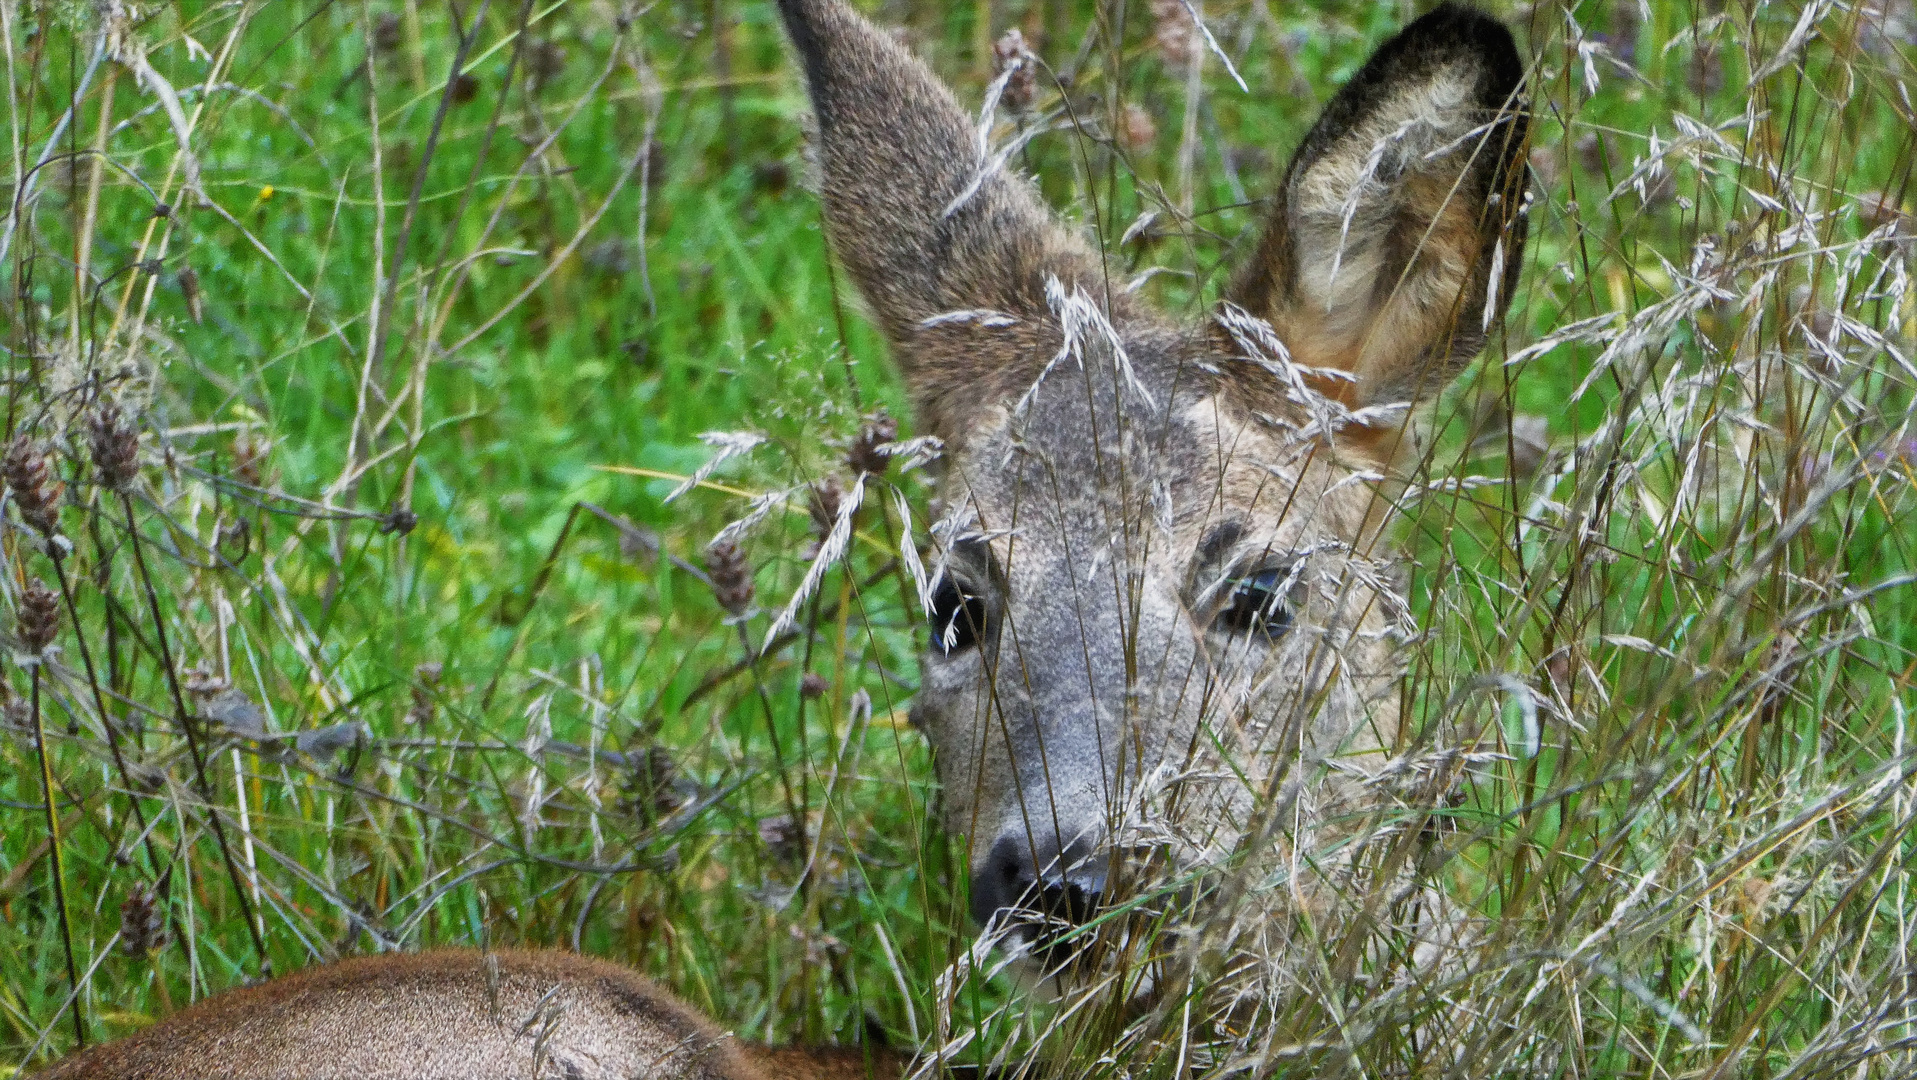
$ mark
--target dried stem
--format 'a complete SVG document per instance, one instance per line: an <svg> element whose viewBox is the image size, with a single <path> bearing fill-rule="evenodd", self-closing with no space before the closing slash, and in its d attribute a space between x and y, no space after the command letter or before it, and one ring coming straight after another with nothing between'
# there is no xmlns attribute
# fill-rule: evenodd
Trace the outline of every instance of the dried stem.
<svg viewBox="0 0 1917 1080"><path fill-rule="evenodd" d="M86 1030L79 995L80 982L74 950L72 929L66 893L63 848L57 810L57 797L41 708L41 678L44 662L44 655L32 665L30 676L30 710L40 768L48 831L49 865L69 983L73 990L72 1021L77 1042L83 1048L86 1044Z"/></svg>
<svg viewBox="0 0 1917 1080"><path fill-rule="evenodd" d="M263 975L270 973L270 960L241 875L227 839L206 767L206 755L186 707L155 587L147 564L130 497L123 491L119 496L131 548L155 632L159 657L174 708L175 721L186 739L194 767L195 785L207 809L207 815L259 962L259 972Z"/></svg>
<svg viewBox="0 0 1917 1080"><path fill-rule="evenodd" d="M56 545L53 564L92 696L118 777L129 798L129 803L147 851L151 871L157 879L163 865L154 840L121 746L119 736L107 708L105 693L94 664L72 588Z"/></svg>

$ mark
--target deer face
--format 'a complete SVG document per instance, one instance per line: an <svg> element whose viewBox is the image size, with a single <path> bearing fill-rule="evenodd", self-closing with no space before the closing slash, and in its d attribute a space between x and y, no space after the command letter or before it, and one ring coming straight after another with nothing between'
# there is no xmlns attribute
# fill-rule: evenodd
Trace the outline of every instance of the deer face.
<svg viewBox="0 0 1917 1080"><path fill-rule="evenodd" d="M1384 481L1408 404L1437 392L1476 352L1509 298L1522 251L1523 69L1507 31L1482 15L1446 4L1390 40L1329 104L1284 175L1258 248L1210 319L1180 328L1121 292L1083 241L1053 220L1024 183L982 159L971 123L930 72L837 0L785 0L781 7L812 91L826 226L912 390L921 423L948 444L928 647L913 717L936 748L947 827L970 837L973 910L978 920L1025 919L1028 939L1050 941L1058 922L1083 922L1142 853L1175 870L1205 864L1254 839L1321 869L1331 859L1318 850L1365 805L1365 777L1396 739L1398 706L1390 631L1403 617L1381 532L1388 516Z"/></svg>
<svg viewBox="0 0 1917 1080"><path fill-rule="evenodd" d="M1176 867L1218 862L1250 827L1259 807L1307 795L1318 818L1326 769L1361 769L1394 734L1387 568L1369 553L1372 491L1333 448L1266 427L1198 379L1188 391L1159 378L1132 385L1089 368L1054 374L1023 412L1004 409L953 455L943 496L949 538L933 588L932 632L912 718L937 749L947 827L972 837L972 911L983 924L1000 910L1029 909L1075 921L1094 909L1119 861L1157 851ZM1175 371L1175 362L1149 363L1155 344L1176 356L1175 340L1128 342L1133 364ZM1081 423L1090 402L1103 421L1093 431ZM1143 390L1162 406L1131 400Z"/></svg>

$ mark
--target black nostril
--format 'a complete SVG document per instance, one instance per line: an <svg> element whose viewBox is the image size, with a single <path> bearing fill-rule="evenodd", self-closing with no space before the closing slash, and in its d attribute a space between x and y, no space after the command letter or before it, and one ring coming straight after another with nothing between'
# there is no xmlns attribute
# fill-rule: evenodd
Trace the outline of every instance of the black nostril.
<svg viewBox="0 0 1917 1080"><path fill-rule="evenodd" d="M1047 884L1036 898L1036 903L1032 905L1047 921L1073 927L1080 926L1090 922L1097 912L1100 892L1094 889L1088 889L1076 881L1055 882Z"/></svg>
<svg viewBox="0 0 1917 1080"><path fill-rule="evenodd" d="M971 911L980 926L988 925L1001 912L1011 911L1018 920L1032 926L1049 925L1051 934L1090 922L1098 912L1104 881L1104 868L1096 863L1090 843L1074 844L1063 859L1056 855L1047 856L1043 875L1034 869L1033 844L1023 833L1003 836L995 843L982 869L972 879Z"/></svg>
<svg viewBox="0 0 1917 1080"><path fill-rule="evenodd" d="M979 926L987 926L1000 910L1020 908L1032 892L1036 879L1026 853L1029 846L1022 837L1003 836L994 844L982 873L975 874L972 881L971 912Z"/></svg>

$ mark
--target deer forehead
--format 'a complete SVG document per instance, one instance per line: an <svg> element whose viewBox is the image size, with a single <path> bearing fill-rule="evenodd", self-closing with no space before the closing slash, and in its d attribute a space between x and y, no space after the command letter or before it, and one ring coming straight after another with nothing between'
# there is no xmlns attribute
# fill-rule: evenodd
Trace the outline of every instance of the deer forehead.
<svg viewBox="0 0 1917 1080"><path fill-rule="evenodd" d="M1375 463L1350 455L1339 443L1305 436L1299 418L1251 416L1230 397L1212 394L1185 408L1183 419L1198 445L1210 448L1213 457L1207 476L1217 487L1205 494L1211 506L1206 515L1214 521L1230 516L1245 528L1247 541L1274 546L1304 547L1318 540L1339 538L1356 543L1372 501Z"/></svg>
<svg viewBox="0 0 1917 1080"><path fill-rule="evenodd" d="M1250 418L1236 400L1209 392L1177 403L1170 411L1138 412L1126 426L1037 422L1008 408L993 410L991 424L968 440L949 471L942 502L965 523L964 531L982 537L1013 584L1055 577L1068 562L1079 579L1119 570L1141 571L1171 588L1181 588L1198 562L1216 559L1205 547L1221 525L1231 525L1236 549L1275 555L1358 545L1373 499L1368 463L1350 459L1323 440L1303 439L1280 421Z"/></svg>

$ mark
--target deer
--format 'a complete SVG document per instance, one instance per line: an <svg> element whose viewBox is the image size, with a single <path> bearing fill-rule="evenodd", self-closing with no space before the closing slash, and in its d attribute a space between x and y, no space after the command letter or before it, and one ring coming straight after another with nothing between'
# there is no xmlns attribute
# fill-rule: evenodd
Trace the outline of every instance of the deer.
<svg viewBox="0 0 1917 1080"><path fill-rule="evenodd" d="M1217 307L1188 323L1158 311L1124 285L1088 231L1054 212L991 144L991 105L976 120L927 66L842 0L780 0L779 9L810 103L808 152L827 239L886 343L920 430L942 443L930 566L919 588L931 628L909 719L932 747L945 829L965 838L970 915L1015 950L1030 980L1060 979L1135 939L1105 914L1156 886L1161 925L1227 921L1267 956L1293 951L1286 927L1379 924L1387 906L1358 877L1446 908L1430 883L1403 882L1418 827L1380 828L1378 810L1404 804L1401 645L1409 618L1393 529L1418 443L1413 409L1454 381L1503 321L1523 265L1529 121L1524 62L1507 27L1471 8L1444 2L1388 39L1327 103L1285 169ZM1443 951L1462 934L1457 914L1425 918L1414 952ZM1395 837L1397 855L1365 857L1367 837Z"/></svg>
<svg viewBox="0 0 1917 1080"><path fill-rule="evenodd" d="M441 950L351 958L215 995L134 1035L71 1055L36 1076L41 1080L322 1080L333 1077L355 1080L520 1080L548 1076L584 1080L894 1080L906 1074L908 1056L885 1047L767 1047L738 1041L659 985L618 964L565 952Z"/></svg>

